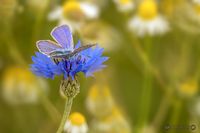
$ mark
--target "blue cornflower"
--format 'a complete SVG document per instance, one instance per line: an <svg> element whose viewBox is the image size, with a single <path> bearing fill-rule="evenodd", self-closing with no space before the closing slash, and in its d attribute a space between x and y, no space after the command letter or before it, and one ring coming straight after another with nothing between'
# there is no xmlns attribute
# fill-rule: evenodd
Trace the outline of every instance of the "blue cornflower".
<svg viewBox="0 0 200 133"><path fill-rule="evenodd" d="M56 75L64 75L65 80L69 78L73 79L78 74L76 73L82 72L87 76L85 77L92 76L93 76L93 73L105 67L104 62L109 58L107 57L102 56L102 54L104 50L105 49L101 48L97 45L93 48L91 47L81 51L68 58L62 58L56 62L52 59L52 53L58 55L60 54L65 55L71 53L81 47L81 42L79 41L74 48L74 46L72 35L72 34L67 25L61 25L63 26L56 27L51 33L52 37L56 40L57 43L47 40L42 40L37 42L37 46L40 52L36 52L36 56L32 56L33 65L32 63L31 68L32 72L39 76L40 76L53 79Z"/></svg>

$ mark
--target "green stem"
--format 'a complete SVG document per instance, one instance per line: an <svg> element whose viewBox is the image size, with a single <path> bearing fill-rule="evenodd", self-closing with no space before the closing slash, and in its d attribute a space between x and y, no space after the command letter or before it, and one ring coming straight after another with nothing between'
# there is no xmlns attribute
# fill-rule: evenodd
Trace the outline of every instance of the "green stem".
<svg viewBox="0 0 200 133"><path fill-rule="evenodd" d="M182 99L178 99L175 103L174 107L175 106L174 108L170 122L170 124L174 125L172 126L177 126L177 124L179 120L180 113L182 109L182 104L184 103L180 100ZM172 129L171 129L170 133L174 133L176 131Z"/></svg>
<svg viewBox="0 0 200 133"><path fill-rule="evenodd" d="M152 87L152 78L153 78L151 74L151 72L148 67L149 66L145 66L144 81L144 87L142 92L141 101L142 101L141 104L142 105L141 109L139 117L140 116L138 123L138 130L136 131L141 132L141 128L147 123L150 110L149 111L151 101ZM147 52L146 50L146 52L149 58L150 60L151 58L151 51L152 53L151 44L151 40L148 40L151 38L147 38L146 47Z"/></svg>
<svg viewBox="0 0 200 133"><path fill-rule="evenodd" d="M14 40L13 32L12 31L12 27L8 24L10 24L9 22L6 26L6 30L5 32L7 36L5 40L5 44L7 45L9 54L14 61L18 64L23 65L21 66L26 66L26 62L20 52L17 46L16 40Z"/></svg>
<svg viewBox="0 0 200 133"><path fill-rule="evenodd" d="M161 125L163 122L165 118L170 106L171 106L172 101L173 97L172 99L173 93L173 88L169 88L171 87L168 88L166 93L161 101L160 106L157 113L156 112L156 116L155 116L153 121L151 125L153 126L151 127L155 127L153 128L157 130L156 131L160 129Z"/></svg>
<svg viewBox="0 0 200 133"><path fill-rule="evenodd" d="M64 126L69 116L71 109L73 101L73 97L72 99L71 97L67 99L66 102L64 111L62 119L59 127L57 131L57 133L62 133L64 128Z"/></svg>
<svg viewBox="0 0 200 133"><path fill-rule="evenodd" d="M59 119L60 117L61 119L61 116L57 109L55 107L49 100L45 94L44 95L42 91L40 94L42 104L49 115L55 123L58 123Z"/></svg>

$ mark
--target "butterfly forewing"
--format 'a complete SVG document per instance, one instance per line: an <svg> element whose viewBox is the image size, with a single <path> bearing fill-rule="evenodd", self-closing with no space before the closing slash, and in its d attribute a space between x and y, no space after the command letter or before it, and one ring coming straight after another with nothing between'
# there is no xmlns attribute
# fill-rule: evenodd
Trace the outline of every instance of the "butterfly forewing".
<svg viewBox="0 0 200 133"><path fill-rule="evenodd" d="M51 33L52 37L56 40L56 42L62 46L62 47L67 49L72 50L74 46L73 41L72 33L71 32L69 26L65 25L61 25L63 26L59 26L53 29Z"/></svg>
<svg viewBox="0 0 200 133"><path fill-rule="evenodd" d="M54 51L61 49L62 49L62 47L58 45L54 42L49 40L40 40L42 41L38 41L36 44L37 47L40 52L44 54L49 56L51 52L52 53Z"/></svg>

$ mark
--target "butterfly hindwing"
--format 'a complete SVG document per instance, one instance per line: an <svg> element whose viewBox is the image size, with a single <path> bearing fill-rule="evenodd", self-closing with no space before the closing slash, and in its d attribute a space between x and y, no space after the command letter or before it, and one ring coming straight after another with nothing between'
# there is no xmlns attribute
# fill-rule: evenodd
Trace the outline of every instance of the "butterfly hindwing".
<svg viewBox="0 0 200 133"><path fill-rule="evenodd" d="M97 44L90 44L88 45L82 46L74 50L71 54L71 56L73 56L77 54L82 51L92 47L96 45Z"/></svg>

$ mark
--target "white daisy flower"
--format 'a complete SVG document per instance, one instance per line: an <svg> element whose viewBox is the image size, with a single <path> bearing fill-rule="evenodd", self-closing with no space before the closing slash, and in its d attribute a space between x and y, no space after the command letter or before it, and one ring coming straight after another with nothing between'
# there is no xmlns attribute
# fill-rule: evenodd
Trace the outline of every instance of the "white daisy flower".
<svg viewBox="0 0 200 133"><path fill-rule="evenodd" d="M133 10L135 7L134 1L132 0L114 0L114 1L116 5L118 10L122 12L127 12Z"/></svg>
<svg viewBox="0 0 200 133"><path fill-rule="evenodd" d="M68 1L62 6L57 7L56 9L49 14L48 18L50 21L54 20L58 20L59 22L59 24L65 24L69 25L72 31L75 30L79 30L81 26L84 22L85 20L89 20L98 18L99 14L99 10L97 6L93 4L88 2L84 2L80 1L71 0L69 1Z"/></svg>
<svg viewBox="0 0 200 133"><path fill-rule="evenodd" d="M162 16L158 14L157 6L155 2L156 1L150 0L144 0L144 1L140 3L138 10L138 15L134 16L130 21L128 27L132 30L139 36L149 35L154 36L152 35L162 34L166 33L169 29L168 23Z"/></svg>
<svg viewBox="0 0 200 133"><path fill-rule="evenodd" d="M87 133L88 131L88 127L84 116L81 114L77 112L75 112L71 114L69 118L65 124L64 128L64 132L69 133Z"/></svg>

